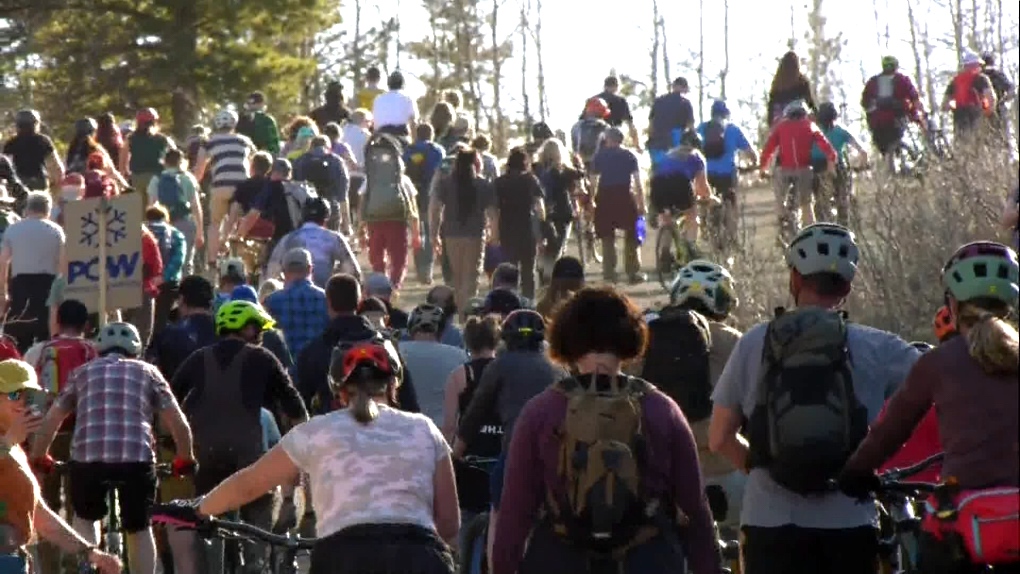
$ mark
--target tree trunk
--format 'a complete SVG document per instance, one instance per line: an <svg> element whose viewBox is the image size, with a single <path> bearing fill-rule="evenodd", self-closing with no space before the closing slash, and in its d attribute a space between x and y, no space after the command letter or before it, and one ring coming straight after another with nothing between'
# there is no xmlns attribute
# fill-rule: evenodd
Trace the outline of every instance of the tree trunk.
<svg viewBox="0 0 1020 574"><path fill-rule="evenodd" d="M788 42L788 49L792 51L796 49L797 39L796 14L795 0L791 0L790 9L790 34Z"/></svg>
<svg viewBox="0 0 1020 574"><path fill-rule="evenodd" d="M962 0L950 0L949 7L952 20L954 44L958 62L958 65L962 65L964 48L964 26Z"/></svg>
<svg viewBox="0 0 1020 574"><path fill-rule="evenodd" d="M720 75L720 96L724 101L727 97L727 78L730 67L730 46L729 23L729 0L723 0L724 19L723 26L724 60L724 65Z"/></svg>
<svg viewBox="0 0 1020 574"><path fill-rule="evenodd" d="M528 31L529 27L528 18L528 13L530 9L530 0L523 0L521 3L520 18L521 54L521 82L523 113L526 125L526 129L530 129L533 119L531 112L528 91Z"/></svg>
<svg viewBox="0 0 1020 574"><path fill-rule="evenodd" d="M703 104L705 96L705 59L704 8L705 0L699 0L699 55L697 72L698 88L698 100L697 105L699 121L704 118L703 109Z"/></svg>
<svg viewBox="0 0 1020 574"><path fill-rule="evenodd" d="M650 77L651 95L654 100L658 95L658 88L659 72L658 68L659 62L660 38L660 29L659 24L660 18L658 4L658 0L652 0L652 13L653 32L652 47L650 51L651 62L650 73Z"/></svg>
<svg viewBox="0 0 1020 574"><path fill-rule="evenodd" d="M658 23L661 39L662 62L664 78L667 88L669 90L672 82L671 73L671 62L668 53L668 37L664 21L664 17L660 16Z"/></svg>
<svg viewBox="0 0 1020 574"><path fill-rule="evenodd" d="M175 44L174 75L171 102L172 132L179 141L183 141L197 118L198 112L198 92L192 77L198 50L198 15L194 4L185 2L174 13L176 34L173 35L171 41Z"/></svg>
<svg viewBox="0 0 1020 574"><path fill-rule="evenodd" d="M500 55L501 46L498 33L499 11L501 0L493 0L490 29L491 38L492 60L493 75L492 79L493 99L493 105L497 124L491 129L494 140L494 148L501 157L506 147L505 120L501 98L502 70L502 59Z"/></svg>
<svg viewBox="0 0 1020 574"><path fill-rule="evenodd" d="M911 2L907 2L907 7L908 23L910 35L910 43L915 65L915 85L920 87L924 86L925 76L922 67L922 61L917 30L917 19Z"/></svg>
<svg viewBox="0 0 1020 574"><path fill-rule="evenodd" d="M437 16L435 12L435 8L430 7L429 12L429 20L432 46L431 57L432 77L426 89L432 94L436 102L441 101L441 96L440 92L441 88L440 77L441 79L440 43ZM444 134L435 134L438 136Z"/></svg>
<svg viewBox="0 0 1020 574"><path fill-rule="evenodd" d="M539 105L539 114L540 118L543 122L547 120L548 111L548 101L544 71L544 54L542 40L542 33L543 15L542 0L536 0L535 8L536 10L536 21L534 31L534 37L536 56Z"/></svg>
<svg viewBox="0 0 1020 574"><path fill-rule="evenodd" d="M355 11L354 22L354 32L349 51L351 61L353 86L355 95L362 84L362 75L364 71L365 63L363 59L363 51L361 30L362 16L362 4L361 0L354 0Z"/></svg>

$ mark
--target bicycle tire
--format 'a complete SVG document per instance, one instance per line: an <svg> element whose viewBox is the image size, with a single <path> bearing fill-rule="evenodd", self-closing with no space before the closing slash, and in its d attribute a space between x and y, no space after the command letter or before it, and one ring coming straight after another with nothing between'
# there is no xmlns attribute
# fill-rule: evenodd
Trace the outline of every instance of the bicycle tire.
<svg viewBox="0 0 1020 574"><path fill-rule="evenodd" d="M680 232L678 226L674 224L661 226L656 234L655 251L656 272L661 286L664 290L669 291L675 273L683 263L679 254L680 244Z"/></svg>
<svg viewBox="0 0 1020 574"><path fill-rule="evenodd" d="M485 512L477 515L466 525L463 539L468 542L467 546L473 551L462 551L458 557L458 573L463 574L487 574L488 570L485 549L487 544L489 513ZM475 550L479 548L479 542L481 553L480 562Z"/></svg>

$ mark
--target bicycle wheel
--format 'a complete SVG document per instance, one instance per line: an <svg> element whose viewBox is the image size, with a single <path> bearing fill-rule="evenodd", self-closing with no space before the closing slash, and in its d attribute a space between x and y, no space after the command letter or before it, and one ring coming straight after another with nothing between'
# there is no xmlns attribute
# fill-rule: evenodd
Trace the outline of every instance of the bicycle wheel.
<svg viewBox="0 0 1020 574"><path fill-rule="evenodd" d="M679 228L674 224L662 225L657 233L655 247L656 270L660 284L664 290L669 291L674 275L684 263L685 255L679 252L683 249Z"/></svg>
<svg viewBox="0 0 1020 574"><path fill-rule="evenodd" d="M484 574L488 573L486 548L488 532L489 513L485 512L478 515L464 527L465 531L463 539L467 541L466 548L461 550L459 557L459 574Z"/></svg>
<svg viewBox="0 0 1020 574"><path fill-rule="evenodd" d="M594 224L589 222L586 226L584 233L584 240L589 257L595 262L601 264L603 260L602 246L602 242L595 232Z"/></svg>

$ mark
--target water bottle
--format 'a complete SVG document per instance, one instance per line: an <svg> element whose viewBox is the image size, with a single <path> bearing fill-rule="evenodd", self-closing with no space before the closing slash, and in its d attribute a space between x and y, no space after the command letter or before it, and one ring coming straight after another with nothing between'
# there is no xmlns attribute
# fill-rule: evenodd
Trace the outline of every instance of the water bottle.
<svg viewBox="0 0 1020 574"><path fill-rule="evenodd" d="M643 245L646 238L647 231L646 226L646 219L644 215L639 215L636 221L635 228L635 233L638 246Z"/></svg>

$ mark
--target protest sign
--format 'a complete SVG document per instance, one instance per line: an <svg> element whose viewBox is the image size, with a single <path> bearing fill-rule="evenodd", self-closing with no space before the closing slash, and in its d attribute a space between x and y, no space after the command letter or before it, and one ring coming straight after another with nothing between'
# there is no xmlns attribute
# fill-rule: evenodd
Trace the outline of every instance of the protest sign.
<svg viewBox="0 0 1020 574"><path fill-rule="evenodd" d="M68 259L66 298L79 300L87 306L90 312L108 311L134 308L142 305L142 287L143 271L141 231L142 219L142 206L135 195L128 195L111 198L92 198L69 202L63 207ZM100 221L100 210L105 202L105 221ZM101 250L105 260L105 267L100 265ZM101 246L102 237L105 230L105 246ZM105 291L105 298L99 295ZM105 277L100 276L105 269ZM105 282L105 289L100 288Z"/></svg>

